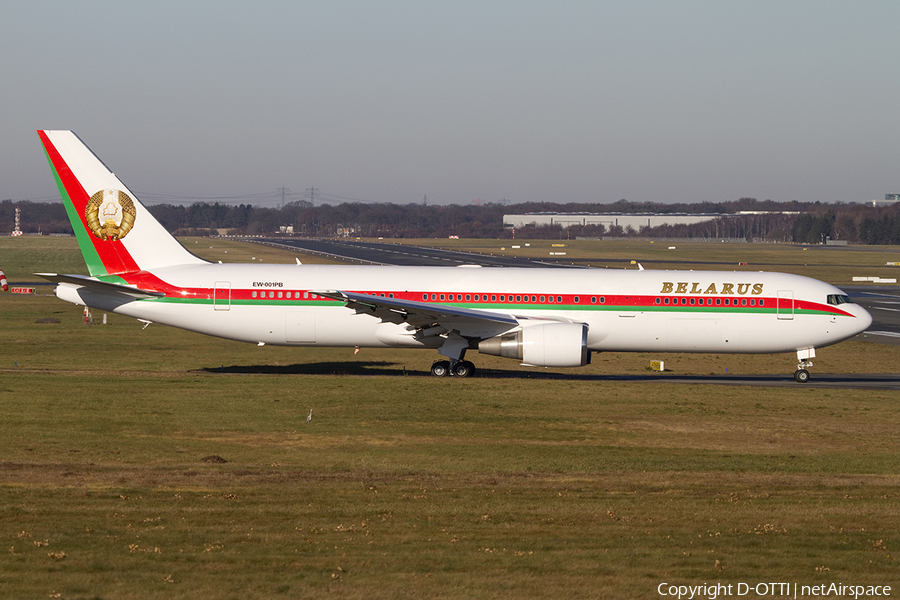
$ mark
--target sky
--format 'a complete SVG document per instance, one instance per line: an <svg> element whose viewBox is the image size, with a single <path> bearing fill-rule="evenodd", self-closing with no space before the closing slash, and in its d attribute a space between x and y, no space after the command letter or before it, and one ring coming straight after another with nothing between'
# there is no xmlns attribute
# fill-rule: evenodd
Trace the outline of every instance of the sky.
<svg viewBox="0 0 900 600"><path fill-rule="evenodd" d="M900 191L900 1L648 1L325 0L321 1L94 1L0 0L0 199L54 201L59 198L35 129L73 129L145 203L209 200L274 206L281 198L278 188L290 188L288 199L312 198L316 202L353 201L439 204L483 202L721 202L747 197L780 201L862 202Z"/></svg>

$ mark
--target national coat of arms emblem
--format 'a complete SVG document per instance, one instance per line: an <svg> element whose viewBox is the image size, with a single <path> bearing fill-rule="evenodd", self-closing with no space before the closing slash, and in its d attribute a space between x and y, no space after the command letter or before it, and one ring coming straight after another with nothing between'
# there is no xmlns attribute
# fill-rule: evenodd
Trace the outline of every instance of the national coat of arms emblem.
<svg viewBox="0 0 900 600"><path fill-rule="evenodd" d="M85 210L86 224L95 236L103 240L119 240L125 237L132 228L136 217L136 210L133 200L122 190L105 189L97 192L92 195Z"/></svg>

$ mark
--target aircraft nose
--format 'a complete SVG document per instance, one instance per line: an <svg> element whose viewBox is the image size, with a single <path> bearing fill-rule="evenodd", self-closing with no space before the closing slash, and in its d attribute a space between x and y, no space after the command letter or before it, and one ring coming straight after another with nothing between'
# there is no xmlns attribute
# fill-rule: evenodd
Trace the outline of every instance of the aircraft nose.
<svg viewBox="0 0 900 600"><path fill-rule="evenodd" d="M873 321L871 314L861 306L855 304L853 313L857 319L856 327L857 333L861 333L870 327Z"/></svg>

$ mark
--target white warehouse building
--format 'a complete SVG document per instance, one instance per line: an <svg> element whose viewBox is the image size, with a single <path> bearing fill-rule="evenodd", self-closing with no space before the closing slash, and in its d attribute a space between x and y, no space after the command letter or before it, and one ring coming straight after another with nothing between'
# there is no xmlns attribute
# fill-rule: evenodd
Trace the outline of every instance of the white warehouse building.
<svg viewBox="0 0 900 600"><path fill-rule="evenodd" d="M505 227L511 227L519 229L529 226L560 225L564 228L574 225L603 225L608 229L613 226L620 226L624 229L631 227L638 232L643 227L653 227L663 225L693 224L731 215L719 214L658 213L644 214L610 213L603 214L591 213L528 213L504 215L503 220Z"/></svg>

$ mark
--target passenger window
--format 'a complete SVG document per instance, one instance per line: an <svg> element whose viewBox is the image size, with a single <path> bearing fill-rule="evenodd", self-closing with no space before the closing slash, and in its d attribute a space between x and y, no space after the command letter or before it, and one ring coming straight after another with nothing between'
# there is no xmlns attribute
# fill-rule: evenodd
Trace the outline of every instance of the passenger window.
<svg viewBox="0 0 900 600"><path fill-rule="evenodd" d="M591 297L591 303L596 303L597 299L596 297Z"/></svg>
<svg viewBox="0 0 900 600"><path fill-rule="evenodd" d="M253 291L251 295L252 298L256 298L257 296L257 292L255 291Z"/></svg>
<svg viewBox="0 0 900 600"><path fill-rule="evenodd" d="M561 296L557 296L557 303L561 303L562 302L562 298Z"/></svg>
<svg viewBox="0 0 900 600"><path fill-rule="evenodd" d="M661 302L660 298L657 297L655 300L655 304L659 305Z"/></svg>
<svg viewBox="0 0 900 600"><path fill-rule="evenodd" d="M696 299L692 298L690 300L690 305L695 305L695 300Z"/></svg>
<svg viewBox="0 0 900 600"><path fill-rule="evenodd" d="M575 296L574 298L574 302L577 303L579 303L580 300L578 296Z"/></svg>
<svg viewBox="0 0 900 600"><path fill-rule="evenodd" d="M545 302L545 296L540 296L540 302L543 303Z"/></svg>
<svg viewBox="0 0 900 600"><path fill-rule="evenodd" d="M520 295L516 295L516 302L521 302L521 297Z"/></svg>
<svg viewBox="0 0 900 600"><path fill-rule="evenodd" d="M670 300L667 296L664 300L664 304L668 305L669 303L670 305Z"/></svg>
<svg viewBox="0 0 900 600"><path fill-rule="evenodd" d="M602 297L601 295L600 299L600 303L603 304L605 303L605 297Z"/></svg>
<svg viewBox="0 0 900 600"><path fill-rule="evenodd" d="M445 294L441 293L443 294L440 294L440 299L441 301L445 300Z"/></svg>
<svg viewBox="0 0 900 600"><path fill-rule="evenodd" d="M496 295L491 295L491 301L494 302L496 301Z"/></svg>

